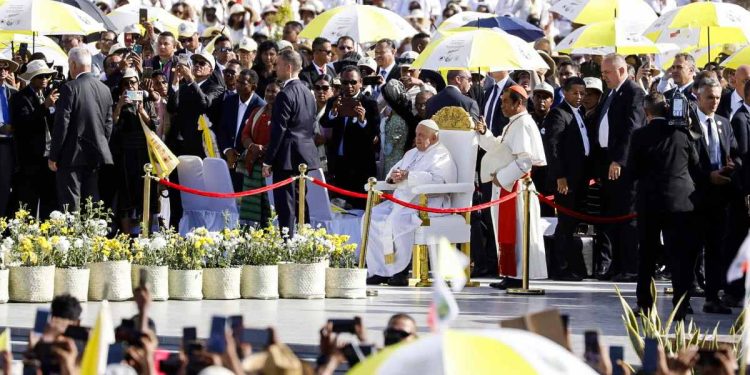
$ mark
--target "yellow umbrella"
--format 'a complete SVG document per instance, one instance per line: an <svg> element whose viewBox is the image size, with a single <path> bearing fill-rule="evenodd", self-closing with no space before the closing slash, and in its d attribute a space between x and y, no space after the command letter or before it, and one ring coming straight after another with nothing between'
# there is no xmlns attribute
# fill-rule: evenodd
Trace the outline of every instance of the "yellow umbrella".
<svg viewBox="0 0 750 375"><path fill-rule="evenodd" d="M742 44L750 42L750 12L735 4L707 2L696 2L672 10L659 17L643 34L656 43L672 43L684 48L689 47L708 48L707 56L710 61L719 52L709 47L714 45L735 43Z"/></svg>
<svg viewBox="0 0 750 375"><path fill-rule="evenodd" d="M140 23L139 14L140 9L145 9L138 3L131 3L124 6L119 7L110 12L107 16L117 28L120 32L127 26ZM167 11L161 8L145 7L147 10L149 23L150 21L158 28L163 31L170 31L176 36L178 32L179 25L185 21L173 15Z"/></svg>
<svg viewBox="0 0 750 375"><path fill-rule="evenodd" d="M363 361L350 370L349 375L375 375L386 374L390 375L413 374L468 374L477 375L492 374L543 375L550 374L591 375L595 374L593 369L564 348L545 338L530 332L511 329L497 329L495 330L448 330L421 338L414 342L401 344L387 348Z"/></svg>
<svg viewBox="0 0 750 375"><path fill-rule="evenodd" d="M656 12L643 0L558 0L550 9L550 11L559 14L574 23L586 25L588 24L617 18L640 22L646 26L657 19Z"/></svg>
<svg viewBox="0 0 750 375"><path fill-rule="evenodd" d="M736 69L742 65L750 65L750 45L746 45L741 48L731 55L721 63L721 65L732 69Z"/></svg>
<svg viewBox="0 0 750 375"><path fill-rule="evenodd" d="M40 52L44 54L48 62L52 62L56 66L63 66L63 75L67 75L68 67L67 55L54 40L48 37L39 35L33 36L26 34L21 34L11 31L0 31L0 54L6 56L11 56L20 49L22 43L26 43L30 52Z"/></svg>
<svg viewBox="0 0 750 375"><path fill-rule="evenodd" d="M548 69L549 67L537 52L530 45L519 38L497 29L474 29L474 30L452 33L440 39L431 42L412 64L413 68L440 71L455 69L468 69L474 71L525 70Z"/></svg>
<svg viewBox="0 0 750 375"><path fill-rule="evenodd" d="M349 36L361 43L368 43L375 42L383 38L387 38L399 41L418 33L404 18L389 10L369 5L350 4L338 7L327 11L317 16L304 28L299 37L305 39L313 39L317 37L322 37L334 41L343 36Z"/></svg>
<svg viewBox="0 0 750 375"><path fill-rule="evenodd" d="M557 45L556 50L563 53L574 54L606 55L612 53L619 53L624 55L635 54L649 54L661 52L656 44L641 34L643 30L638 24L622 20L609 20L594 23L578 28L568 35Z"/></svg>
<svg viewBox="0 0 750 375"><path fill-rule="evenodd" d="M35 33L39 35L87 35L105 30L103 25L84 12L77 8L60 2L48 0L0 0L0 29L30 34Z"/></svg>

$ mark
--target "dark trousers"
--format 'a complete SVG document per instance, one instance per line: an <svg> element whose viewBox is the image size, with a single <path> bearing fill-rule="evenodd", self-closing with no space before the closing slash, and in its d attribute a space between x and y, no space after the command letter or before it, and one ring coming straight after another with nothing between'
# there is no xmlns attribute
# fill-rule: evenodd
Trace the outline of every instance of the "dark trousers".
<svg viewBox="0 0 750 375"><path fill-rule="evenodd" d="M574 234L580 221L570 216L559 213L554 235L555 240L553 257L557 266L553 277L562 275L568 273L574 273L580 276L586 276L587 273L582 253L581 242L574 240ZM564 195L555 192L555 202L564 207L579 211L584 207L586 194L585 185L579 181L571 183L568 194Z"/></svg>
<svg viewBox="0 0 750 375"><path fill-rule="evenodd" d="M9 209L9 204L11 195L12 179L15 167L15 156L12 139L10 138L0 139L0 217L4 217L10 214Z"/></svg>
<svg viewBox="0 0 750 375"><path fill-rule="evenodd" d="M46 161L37 165L22 166L17 176L14 184L18 199L34 216L38 211L40 220L46 219L52 211L58 208L56 190L55 173L50 170Z"/></svg>
<svg viewBox="0 0 750 375"><path fill-rule="evenodd" d="M299 182L295 180L293 183L273 190L274 204L274 208L278 216L278 223L280 228L289 228L289 236L293 235L297 224L297 210L298 205L297 198ZM272 175L274 183L287 179L299 173L288 170L274 170ZM305 207L305 222L309 224L308 204Z"/></svg>
<svg viewBox="0 0 750 375"><path fill-rule="evenodd" d="M718 291L723 288L727 269L725 265L724 247L727 236L728 214L727 204L722 202L713 205L709 208L701 211L697 213L700 219L698 231L700 235L699 243L703 247L705 279L705 293L707 301L718 301Z"/></svg>
<svg viewBox="0 0 750 375"><path fill-rule="evenodd" d="M498 264L496 244L490 209L485 209L471 213L471 259L474 264L474 269L481 273L487 272L497 276ZM473 200L474 205L487 202L491 200L492 183L479 184L480 189L474 193Z"/></svg>
<svg viewBox="0 0 750 375"><path fill-rule="evenodd" d="M744 196L738 196L731 201L728 208L728 213L729 217L728 224L728 232L724 250L724 269L727 270L736 256L741 245L747 236L750 228L750 216L745 201ZM740 299L744 297L744 279L738 279L731 283L725 288L725 292L732 296Z"/></svg>
<svg viewBox="0 0 750 375"><path fill-rule="evenodd" d="M634 219L622 222L601 225L603 235L600 258L604 262L611 258L610 273L637 274L637 232L636 223ZM601 180L601 215L606 216L618 216L627 215L633 212L635 194L633 181L629 178L628 168L622 168L620 177L616 180L609 180L608 173L611 159L604 157L600 157L599 176ZM606 155L606 149L603 154Z"/></svg>
<svg viewBox="0 0 750 375"><path fill-rule="evenodd" d="M91 197L95 202L99 200L98 183L98 175L99 167L85 166L76 166L72 167L59 167L56 176L56 182L59 208L62 210L66 209L71 212L78 211L80 207L81 201Z"/></svg>
<svg viewBox="0 0 750 375"><path fill-rule="evenodd" d="M694 212L665 213L645 211L639 211L637 230L639 243L638 276L636 292L638 306L649 308L653 305L653 297L651 293L651 285L654 275L656 262L661 252L661 245L660 234L663 239L664 245L664 253L672 271L673 301L675 306L684 294L685 298L681 304L677 316L684 316L686 308L689 304L689 295L686 295L691 289L694 281L694 268L698 258L699 244L696 234L697 230L697 216Z"/></svg>

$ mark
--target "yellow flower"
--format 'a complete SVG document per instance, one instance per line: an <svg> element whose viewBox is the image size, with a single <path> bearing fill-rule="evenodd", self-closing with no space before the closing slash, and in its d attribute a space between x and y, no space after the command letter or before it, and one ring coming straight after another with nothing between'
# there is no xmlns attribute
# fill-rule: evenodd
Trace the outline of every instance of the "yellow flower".
<svg viewBox="0 0 750 375"><path fill-rule="evenodd" d="M29 216L29 212L23 209L19 209L15 214L15 218L21 220Z"/></svg>
<svg viewBox="0 0 750 375"><path fill-rule="evenodd" d="M50 228L51 228L51 224L49 222L45 222L40 225L40 230L42 234L46 234L48 233Z"/></svg>

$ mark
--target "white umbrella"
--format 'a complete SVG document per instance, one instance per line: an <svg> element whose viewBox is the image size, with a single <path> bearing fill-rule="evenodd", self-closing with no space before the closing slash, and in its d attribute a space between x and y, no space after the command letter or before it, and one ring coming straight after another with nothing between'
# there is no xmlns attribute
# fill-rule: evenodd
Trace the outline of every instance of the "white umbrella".
<svg viewBox="0 0 750 375"><path fill-rule="evenodd" d="M68 66L68 61L67 56L55 41L48 37L44 36L40 36L32 37L31 35L19 34L8 31L0 31L0 54L4 56L13 56L13 52L18 52L21 43L26 43L30 52L40 52L45 55L47 62L53 62L53 65L63 67L63 74L67 76ZM13 46L13 51L10 50Z"/></svg>
<svg viewBox="0 0 750 375"><path fill-rule="evenodd" d="M642 0L558 0L550 9L550 11L559 14L574 23L582 24L586 25L591 23L615 19L622 19L640 23L645 27L657 19L657 15L651 6Z"/></svg>
<svg viewBox="0 0 750 375"><path fill-rule="evenodd" d="M317 37L322 37L335 42L340 36L349 36L362 44L375 42L384 38L399 41L418 33L404 18L389 10L369 5L350 4L334 8L323 13L314 18L300 33L299 38L313 39Z"/></svg>
<svg viewBox="0 0 750 375"><path fill-rule="evenodd" d="M163 31L170 31L176 36L178 32L179 25L185 21L173 15L166 10L161 8L148 7L144 7L137 3L131 3L117 8L107 15L107 16L117 28L118 32L122 32L126 27L135 24L139 24L139 15L140 9L147 9L148 17L148 21L153 23L158 28Z"/></svg>
<svg viewBox="0 0 750 375"><path fill-rule="evenodd" d="M479 19L495 17L496 15L492 13L485 13L470 11L466 11L457 13L450 17L446 19L438 26L437 31L442 31L442 32L463 26L470 22L475 21Z"/></svg>
<svg viewBox="0 0 750 375"><path fill-rule="evenodd" d="M87 35L105 30L103 25L84 12L77 8L60 2L47 0L0 0L0 29L21 32L30 34L35 33L39 35Z"/></svg>

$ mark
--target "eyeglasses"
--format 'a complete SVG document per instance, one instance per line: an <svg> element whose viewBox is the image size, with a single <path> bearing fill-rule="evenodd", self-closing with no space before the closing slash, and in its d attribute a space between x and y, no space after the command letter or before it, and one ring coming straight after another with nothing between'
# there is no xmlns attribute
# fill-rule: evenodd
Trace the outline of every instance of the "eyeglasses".
<svg viewBox="0 0 750 375"><path fill-rule="evenodd" d="M356 80L342 80L344 79L340 80L341 85L356 85L360 82Z"/></svg>
<svg viewBox="0 0 750 375"><path fill-rule="evenodd" d="M314 85L314 90L317 91L328 91L330 88L330 86L328 85Z"/></svg>
<svg viewBox="0 0 750 375"><path fill-rule="evenodd" d="M228 52L232 51L232 49L227 47L222 47L217 49L218 52Z"/></svg>
<svg viewBox="0 0 750 375"><path fill-rule="evenodd" d="M125 81L125 84L130 85L136 85L138 84L138 80L134 79L130 79L130 80Z"/></svg>
<svg viewBox="0 0 750 375"><path fill-rule="evenodd" d="M194 62L195 67L196 66L202 66L200 67L211 65L206 61L202 60L198 60Z"/></svg>
<svg viewBox="0 0 750 375"><path fill-rule="evenodd" d="M331 50L319 50L321 49L314 51L316 52L321 52L326 54L327 55L332 55L333 53L333 51Z"/></svg>

